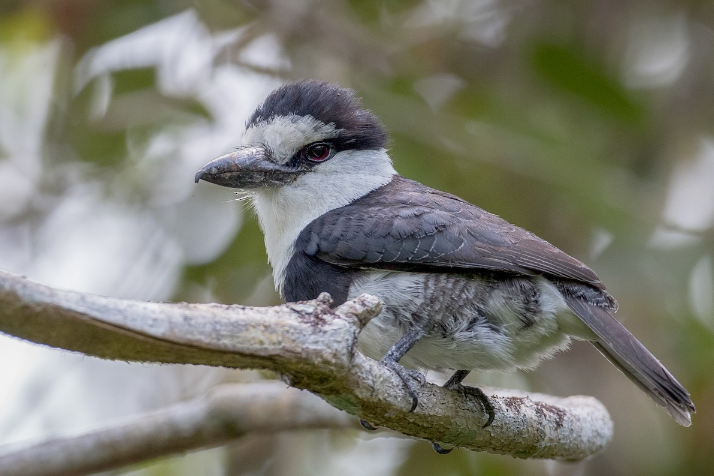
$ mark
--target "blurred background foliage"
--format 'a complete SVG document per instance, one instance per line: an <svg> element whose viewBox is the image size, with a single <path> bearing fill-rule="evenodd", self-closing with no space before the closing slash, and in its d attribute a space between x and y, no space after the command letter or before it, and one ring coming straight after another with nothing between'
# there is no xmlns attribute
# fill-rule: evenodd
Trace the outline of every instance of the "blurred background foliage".
<svg viewBox="0 0 714 476"><path fill-rule="evenodd" d="M607 405L615 423L615 439L604 452L582 463L526 461L458 450L446 457L434 454L427 443L361 433L313 432L246 439L230 447L149 463L129 471L136 475L353 475L407 475L526 474L539 475L710 474L714 467L714 379L714 271L714 3L702 1L623 1L395 0L382 2L297 0L105 0L4 0L0 5L0 267L53 286L134 299L204 301L265 305L278 303L257 222L231 191L193 182L194 173L202 164L237 145L249 112L278 84L297 78L320 78L355 88L391 131L391 153L399 173L462 197L540 235L593 267L621 303L619 317L691 391L698 408L692 428L680 428L589 346L582 343L532 373L475 375L470 381L564 395L593 394ZM258 373L104 362L0 337L0 442L9 443L94 427L104 421L192 397L221 381L271 378Z"/></svg>

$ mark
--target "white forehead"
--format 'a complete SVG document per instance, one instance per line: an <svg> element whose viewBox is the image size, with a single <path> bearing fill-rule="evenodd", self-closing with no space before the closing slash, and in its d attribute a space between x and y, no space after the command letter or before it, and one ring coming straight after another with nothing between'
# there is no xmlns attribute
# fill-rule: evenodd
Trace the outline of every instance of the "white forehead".
<svg viewBox="0 0 714 476"><path fill-rule="evenodd" d="M280 164L284 164L298 151L307 144L336 137L339 133L334 124L326 124L309 115L301 116L292 114L287 116L275 116L266 121L262 121L248 128L243 136L242 145L247 146L263 144L272 150L274 159Z"/></svg>

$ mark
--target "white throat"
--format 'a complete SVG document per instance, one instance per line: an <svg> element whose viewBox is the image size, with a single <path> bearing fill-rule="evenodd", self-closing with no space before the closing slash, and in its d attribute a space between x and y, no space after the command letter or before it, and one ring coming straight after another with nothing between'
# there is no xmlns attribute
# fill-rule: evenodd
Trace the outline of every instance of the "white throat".
<svg viewBox="0 0 714 476"><path fill-rule="evenodd" d="M252 198L264 236L269 261L273 268L273 273L276 289L282 294L282 287L287 266L293 254L295 241L302 230L311 222L325 213L346 205L376 189L389 183L396 173L385 149L378 150L354 150L338 152L333 158L301 176L295 182L279 188L269 188L258 190Z"/></svg>

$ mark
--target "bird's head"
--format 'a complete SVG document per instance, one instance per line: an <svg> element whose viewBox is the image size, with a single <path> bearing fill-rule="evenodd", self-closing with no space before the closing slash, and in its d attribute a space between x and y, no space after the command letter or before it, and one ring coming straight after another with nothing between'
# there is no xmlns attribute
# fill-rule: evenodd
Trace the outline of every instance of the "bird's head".
<svg viewBox="0 0 714 476"><path fill-rule="evenodd" d="M256 190L289 186L299 186L300 179L306 176L320 175L324 183L335 179L337 175L358 177L375 168L374 161L379 161L394 174L390 160L384 151L387 140L387 134L377 117L363 107L353 91L332 84L309 80L285 85L272 92L248 120L241 147L208 163L197 172L195 179L234 188Z"/></svg>

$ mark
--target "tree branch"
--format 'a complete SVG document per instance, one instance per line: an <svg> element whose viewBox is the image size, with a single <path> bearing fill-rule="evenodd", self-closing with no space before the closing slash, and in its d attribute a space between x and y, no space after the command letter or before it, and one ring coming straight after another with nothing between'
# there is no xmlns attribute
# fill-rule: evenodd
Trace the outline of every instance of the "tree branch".
<svg viewBox="0 0 714 476"><path fill-rule="evenodd" d="M7 476L79 476L108 470L153 458L195 449L220 446L248 434L265 433L308 428L344 428L355 427L355 419L333 408L309 393L287 388L281 383L260 382L251 384L230 384L217 387L203 397L158 411L137 416L128 421L77 436L51 439L19 450L0 452L0 474Z"/></svg>
<svg viewBox="0 0 714 476"><path fill-rule="evenodd" d="M355 350L360 328L380 312L381 304L377 298L365 294L332 310L327 294L316 300L267 308L255 308L233 305L138 302L53 289L0 271L0 331L35 342L105 358L149 362L187 363L238 368L261 368L278 372L289 385L312 392L336 407L373 423L412 436L459 447L526 458L580 459L600 451L612 437L612 423L605 408L594 398L581 396L566 398L492 390L490 397L496 417L491 427L482 428L486 418L478 402L467 396L428 383L420 389L418 409L410 413L410 400L399 378L386 368Z"/></svg>

